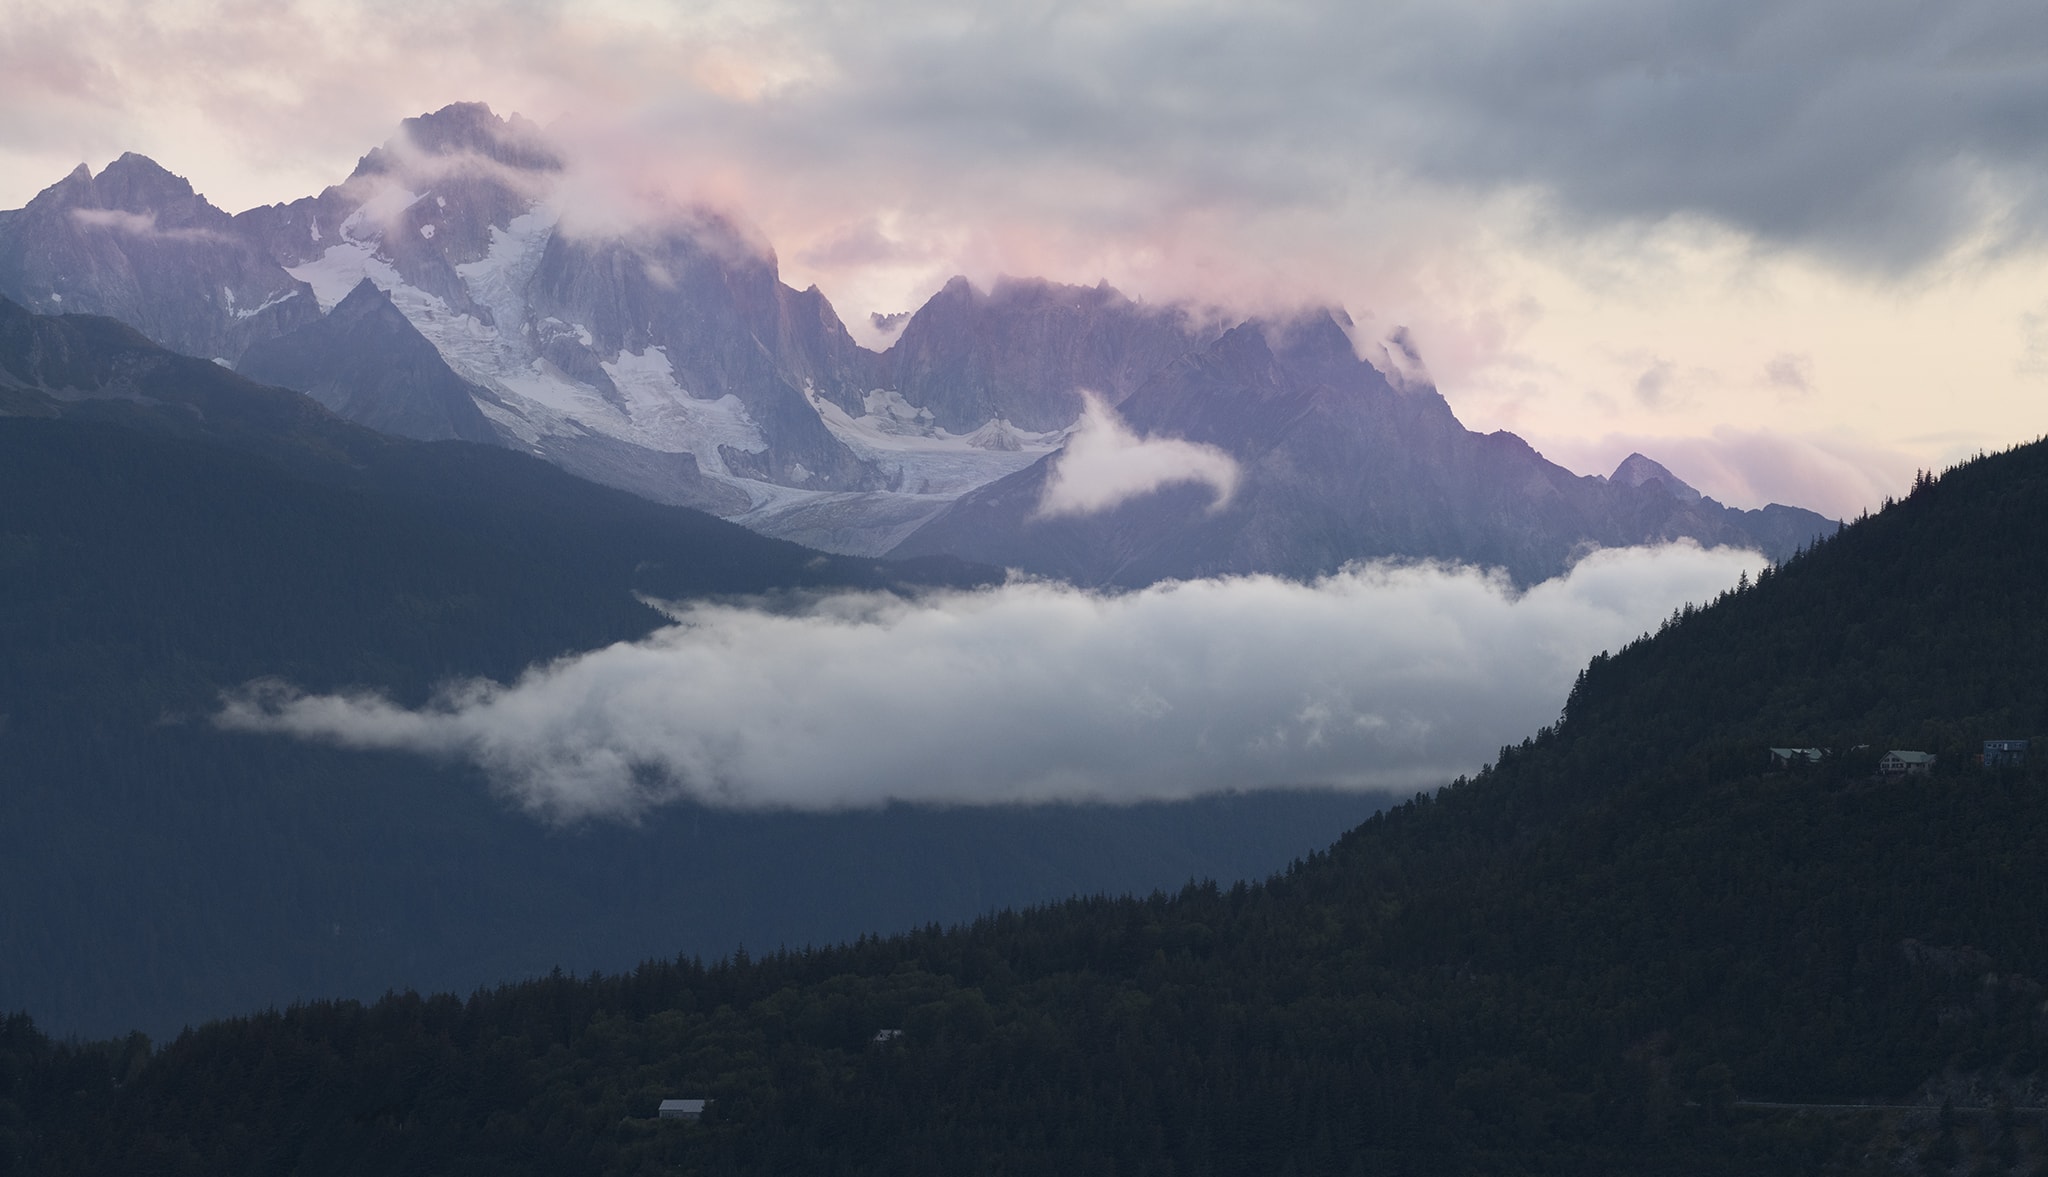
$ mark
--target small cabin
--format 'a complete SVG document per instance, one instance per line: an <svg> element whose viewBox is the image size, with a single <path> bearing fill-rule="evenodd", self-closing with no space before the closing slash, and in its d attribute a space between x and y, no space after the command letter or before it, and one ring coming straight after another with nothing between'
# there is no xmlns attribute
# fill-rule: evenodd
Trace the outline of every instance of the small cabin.
<svg viewBox="0 0 2048 1177"><path fill-rule="evenodd" d="M1799 764L1818 764L1824 756L1823 750L1819 748L1772 747L1769 750L1774 768L1784 769Z"/></svg>
<svg viewBox="0 0 2048 1177"><path fill-rule="evenodd" d="M1987 768L2012 768L2025 767L2030 741L2023 739L1984 740L1981 756L1981 764Z"/></svg>
<svg viewBox="0 0 2048 1177"><path fill-rule="evenodd" d="M1922 775L1931 772L1936 760L1935 754L1917 751L1901 750L1887 751L1879 763L1880 774L1887 776Z"/></svg>
<svg viewBox="0 0 2048 1177"><path fill-rule="evenodd" d="M678 1120L686 1122L696 1122L700 1120L708 1101L699 1097L690 1099L664 1099L659 1105L658 1118L664 1120Z"/></svg>

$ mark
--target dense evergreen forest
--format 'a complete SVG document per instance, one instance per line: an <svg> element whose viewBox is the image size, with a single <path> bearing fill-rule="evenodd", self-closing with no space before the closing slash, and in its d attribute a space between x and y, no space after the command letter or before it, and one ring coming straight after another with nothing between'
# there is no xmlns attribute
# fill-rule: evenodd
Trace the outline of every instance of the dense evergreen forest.
<svg viewBox="0 0 2048 1177"><path fill-rule="evenodd" d="M1302 793L1229 797L1176 806L743 814L680 806L639 825L553 829L510 807L470 767L220 731L207 722L223 689L272 674L316 690L364 684L416 703L448 676L511 677L535 662L642 636L664 619L641 598L754 597L853 588L900 591L980 583L994 573L948 561L909 564L830 556L580 480L532 457L472 444L399 441L341 421L298 393L257 385L210 362L171 354L106 318L31 315L0 299L0 1011L28 1007L47 1031L96 1036L138 1028L164 1039L188 1023L308 996L373 996L397 985L459 989L562 967L619 969L650 954L820 943L1074 893L1171 885L1198 873L1262 876L1365 818L1385 799Z"/></svg>
<svg viewBox="0 0 2048 1177"><path fill-rule="evenodd" d="M970 1173L1123 1174L2032 1172L2048 1166L2041 1125L2048 969L2048 771L1973 765L1980 740L2048 733L2048 450L2037 443L1919 481L1910 497L1586 669L1562 716L1478 775L1378 815L1268 883L1066 903L820 950L650 962L622 976L556 976L469 994L310 1004L208 1024L168 1042L55 1043L17 1016L0 1039L0 1159L35 1173ZM1938 753L1932 775L1881 778L1877 758L1893 747ZM701 1124L655 1120L666 1097L709 1098ZM1759 1105L1922 1102L1925 1114ZM1828 748L1820 763L1774 768L1768 746Z"/></svg>

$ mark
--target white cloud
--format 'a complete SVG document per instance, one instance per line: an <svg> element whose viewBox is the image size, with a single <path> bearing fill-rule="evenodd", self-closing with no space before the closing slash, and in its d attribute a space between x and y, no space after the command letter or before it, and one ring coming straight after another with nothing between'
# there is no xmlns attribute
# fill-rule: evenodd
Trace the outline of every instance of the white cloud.
<svg viewBox="0 0 2048 1177"><path fill-rule="evenodd" d="M86 227L103 229L126 236L149 239L195 241L222 241L227 239L223 234L200 228L159 228L155 213L137 213L114 209L79 208L71 210L70 215L75 222Z"/></svg>
<svg viewBox="0 0 2048 1177"><path fill-rule="evenodd" d="M305 696L279 683L253 684L225 699L223 727L472 760L509 800L551 821L626 817L681 798L737 808L833 809L899 801L965 804L1096 799L1127 803L1270 785L1412 788L1442 784L1554 718L1580 665L1653 626L1683 600L1703 600L1762 563L1754 553L1676 546L1595 553L1563 577L1516 595L1502 578L1466 568L1368 566L1307 585L1263 577L1184 582L1113 596L1037 581L911 600L867 593L828 597L791 613L703 603L677 608L673 624L644 639L537 665L511 684L471 681L449 685L432 705L410 710L373 694Z"/></svg>
<svg viewBox="0 0 2048 1177"><path fill-rule="evenodd" d="M1039 517L1094 514L1173 484L1206 483L1215 493L1213 509L1222 509L1234 495L1240 473L1236 461L1218 447L1178 439L1141 436L1129 428L1099 395L1083 390L1084 411L1060 454L1053 459L1045 489L1036 513Z"/></svg>

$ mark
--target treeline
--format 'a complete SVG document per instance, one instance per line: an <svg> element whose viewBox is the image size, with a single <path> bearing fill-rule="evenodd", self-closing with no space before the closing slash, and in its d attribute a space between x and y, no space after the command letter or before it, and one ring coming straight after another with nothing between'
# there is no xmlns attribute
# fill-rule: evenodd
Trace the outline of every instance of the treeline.
<svg viewBox="0 0 2048 1177"><path fill-rule="evenodd" d="M1940 1077L2022 1103L2043 1076L2048 932L2035 909L2048 888L2048 777L2041 765L1986 772L1968 763L1976 741L2048 730L2048 446L2034 445L1959 467L1742 589L1589 666L1560 720L1475 777L1382 814L1264 885L1081 901L819 951L649 963L627 976L551 977L475 994L316 1004L210 1024L149 1053L128 1042L59 1047L10 1022L4 1115L17 1168L48 1173L1373 1173L1863 1173L1960 1165L1953 1126L1922 1140L1884 1117L1777 1112L1744 1105L1918 1098ZM1933 776L1878 780L1873 757L1894 746L1941 753ZM2006 1171L2048 1159L2030 1129L1993 1133ZM1789 772L1768 769L1768 745L1823 746L1843 753ZM661 1098L710 1098L701 1124L653 1120Z"/></svg>

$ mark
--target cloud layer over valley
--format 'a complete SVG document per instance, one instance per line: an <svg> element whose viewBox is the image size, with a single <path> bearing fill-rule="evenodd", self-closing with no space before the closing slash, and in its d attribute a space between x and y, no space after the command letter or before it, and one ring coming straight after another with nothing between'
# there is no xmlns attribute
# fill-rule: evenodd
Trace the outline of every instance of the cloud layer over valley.
<svg viewBox="0 0 2048 1177"><path fill-rule="evenodd" d="M451 683L430 706L408 710L372 693L308 697L277 681L253 683L230 696L215 721L227 728L465 760L480 766L508 800L550 821L627 817L682 798L732 808L836 809L902 801L946 804L1167 799L1268 785L1424 789L1471 771L1555 716L1578 670L1593 653L1622 645L1688 600L1705 600L1762 564L1755 553L1680 545L1593 553L1568 575L1515 595L1503 580L1469 568L1367 566L1310 584L1258 577L1167 584L1121 596L1032 581L910 600L866 593L823 598L791 612L699 603L675 609L674 623L643 639L533 667L514 683Z"/></svg>

